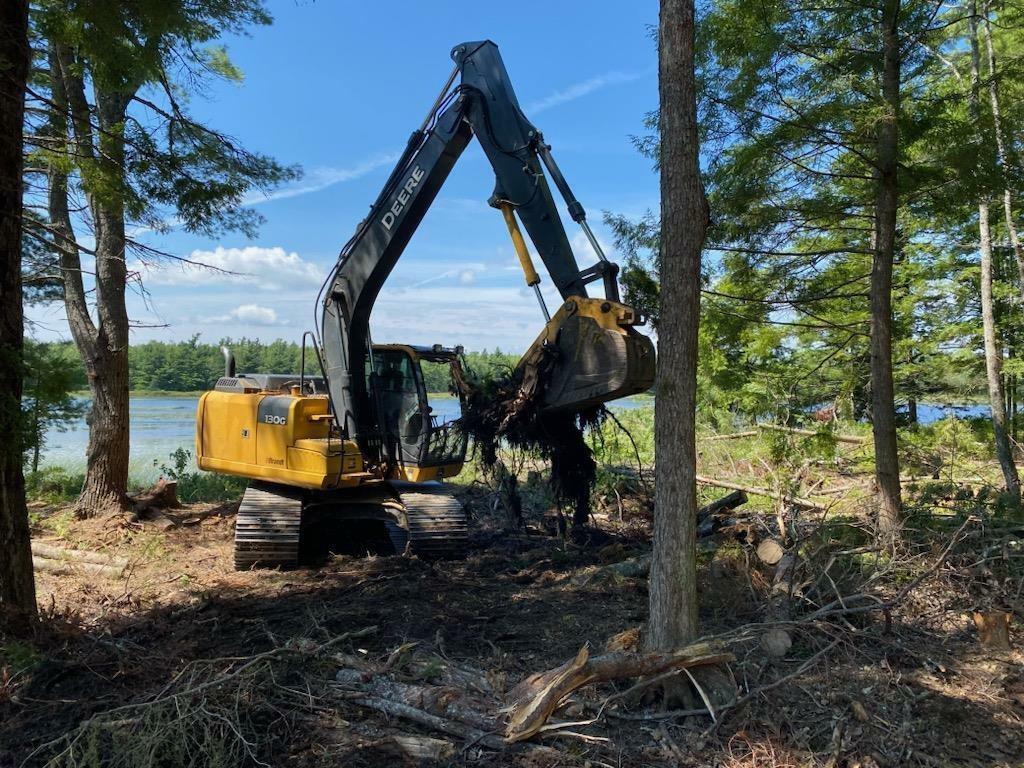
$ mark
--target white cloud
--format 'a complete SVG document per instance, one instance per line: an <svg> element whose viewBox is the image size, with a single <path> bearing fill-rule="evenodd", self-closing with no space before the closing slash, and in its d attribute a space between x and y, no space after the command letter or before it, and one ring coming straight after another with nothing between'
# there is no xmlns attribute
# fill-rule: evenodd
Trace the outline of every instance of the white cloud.
<svg viewBox="0 0 1024 768"><path fill-rule="evenodd" d="M633 82L651 74L651 70L636 72L630 72L612 71L574 84L531 103L526 107L525 111L528 116L539 113L563 104L583 97L610 86Z"/></svg>
<svg viewBox="0 0 1024 768"><path fill-rule="evenodd" d="M240 305L231 310L227 314L213 317L203 318L201 322L212 323L221 323L236 322L257 326L278 326L289 325L286 320L279 320L277 313L274 309L253 303Z"/></svg>
<svg viewBox="0 0 1024 768"><path fill-rule="evenodd" d="M456 294L451 287L430 286L409 290L396 290L385 287L376 303L371 320L374 342L397 342L419 344L462 344L468 349L501 348L514 351L523 351L543 327L544 321L531 289L521 286L485 286L475 284L458 286Z"/></svg>
<svg viewBox="0 0 1024 768"><path fill-rule="evenodd" d="M471 262L459 265L434 274L434 267L431 265L430 276L405 285L396 285L395 288L399 290L412 289L457 277L458 282L464 285L474 282L477 272L482 272L487 269L487 265L481 262Z"/></svg>
<svg viewBox="0 0 1024 768"><path fill-rule="evenodd" d="M179 268L169 267L159 267L137 263L130 266L141 274L144 284L169 286L182 285L206 286L236 284L263 290L278 290L300 286L316 286L323 281L323 274L318 266L302 259L296 252L286 252L282 247L269 247L250 246L242 248L226 248L219 246L213 250L195 250L188 257L190 261L214 268L208 269L192 264L180 264Z"/></svg>
<svg viewBox="0 0 1024 768"><path fill-rule="evenodd" d="M352 167L348 168L321 167L312 169L306 173L303 181L294 186L287 187L265 194L252 194L242 201L246 205L253 205L317 192L340 183L358 179L381 167L394 164L400 155L394 151L374 155Z"/></svg>
<svg viewBox="0 0 1024 768"><path fill-rule="evenodd" d="M273 309L255 304L245 304L237 307L229 313L232 317L240 321L250 323L257 325L268 326L278 324L277 312Z"/></svg>
<svg viewBox="0 0 1024 768"><path fill-rule="evenodd" d="M579 231L571 237L571 246L582 269L588 267L599 260L599 256L584 232ZM599 245L606 256L611 258L612 249L605 241L595 235Z"/></svg>

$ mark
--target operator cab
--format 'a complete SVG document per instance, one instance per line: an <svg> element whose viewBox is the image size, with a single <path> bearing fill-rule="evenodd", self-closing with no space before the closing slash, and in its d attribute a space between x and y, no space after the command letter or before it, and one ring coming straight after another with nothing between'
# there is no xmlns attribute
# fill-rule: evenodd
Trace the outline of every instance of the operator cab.
<svg viewBox="0 0 1024 768"><path fill-rule="evenodd" d="M378 344L373 346L373 363L367 366L367 388L375 406L384 455L388 462L392 479L422 482L452 477L461 471L467 450L468 440L459 423L459 415L436 413L430 404L423 363L446 366L449 377L445 384L449 386L452 368L460 363L462 348L445 348L438 344L430 347L398 344ZM462 406L461 395L457 405Z"/></svg>

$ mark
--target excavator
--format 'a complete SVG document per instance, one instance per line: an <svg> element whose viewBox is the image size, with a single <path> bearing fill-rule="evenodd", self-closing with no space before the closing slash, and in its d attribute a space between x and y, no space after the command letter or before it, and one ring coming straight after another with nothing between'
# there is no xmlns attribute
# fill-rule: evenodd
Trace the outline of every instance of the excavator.
<svg viewBox="0 0 1024 768"><path fill-rule="evenodd" d="M441 422L429 405L422 364L446 365L454 376L461 376L462 347L372 343L369 318L378 294L465 148L475 136L494 171L496 185L488 203L502 214L528 285L535 292L545 325L518 364L517 375L535 384L540 412L577 412L649 389L654 380L655 354L650 338L637 330L646 319L619 300L617 267L604 253L541 133L522 112L497 47L491 40L459 44L450 52L455 66L421 126L415 130L371 209L342 250L318 297L316 329L303 335L299 374L236 373L233 355L225 348L225 374L198 400L196 424L196 455L198 468L249 479L239 506L235 531L234 568L293 567L323 551L328 523L352 536L372 528L385 531L393 550L430 558L453 558L462 554L468 537L466 512L443 480L461 472L469 442L458 421ZM591 267L579 268L548 181L552 183L599 258ZM520 221L563 301L553 314L549 313ZM320 375L306 375L306 338L310 338ZM587 286L600 280L604 297L589 297Z"/></svg>

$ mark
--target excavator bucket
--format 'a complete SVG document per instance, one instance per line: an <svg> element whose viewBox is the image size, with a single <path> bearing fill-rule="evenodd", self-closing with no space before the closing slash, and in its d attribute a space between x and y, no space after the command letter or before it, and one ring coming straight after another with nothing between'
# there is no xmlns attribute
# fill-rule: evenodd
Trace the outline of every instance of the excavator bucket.
<svg viewBox="0 0 1024 768"><path fill-rule="evenodd" d="M518 364L523 370L523 381L529 386L532 379L542 391L542 407L545 412L585 410L613 400L646 391L653 385L655 374L655 351L651 339L634 328L641 323L634 310L620 303L599 299L574 297L565 301Z"/></svg>

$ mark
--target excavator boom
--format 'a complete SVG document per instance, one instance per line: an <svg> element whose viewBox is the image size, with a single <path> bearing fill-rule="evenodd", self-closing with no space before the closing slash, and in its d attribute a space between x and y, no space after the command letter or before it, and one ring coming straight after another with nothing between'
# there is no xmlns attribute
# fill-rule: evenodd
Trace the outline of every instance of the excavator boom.
<svg viewBox="0 0 1024 768"><path fill-rule="evenodd" d="M534 288L547 318L537 275L516 222L520 220L563 301L520 364L535 365L542 355L548 361L543 406L555 410L581 409L650 388L654 374L654 350L650 339L634 329L644 320L618 301L617 266L605 258L587 223L584 209L572 194L541 134L522 112L496 45L489 41L463 43L452 50L455 69L422 126L412 134L405 149L369 214L343 249L324 287L318 341L334 416L344 438L357 441L364 453L380 452L378 418L365 369L374 367L369 319L376 297L469 141L475 136L494 170L496 182L489 204L503 212L530 286ZM548 182L549 176L563 197L571 217L580 224L600 258L595 265L581 270L573 253ZM599 280L603 283L605 299L589 298L586 285Z"/></svg>

